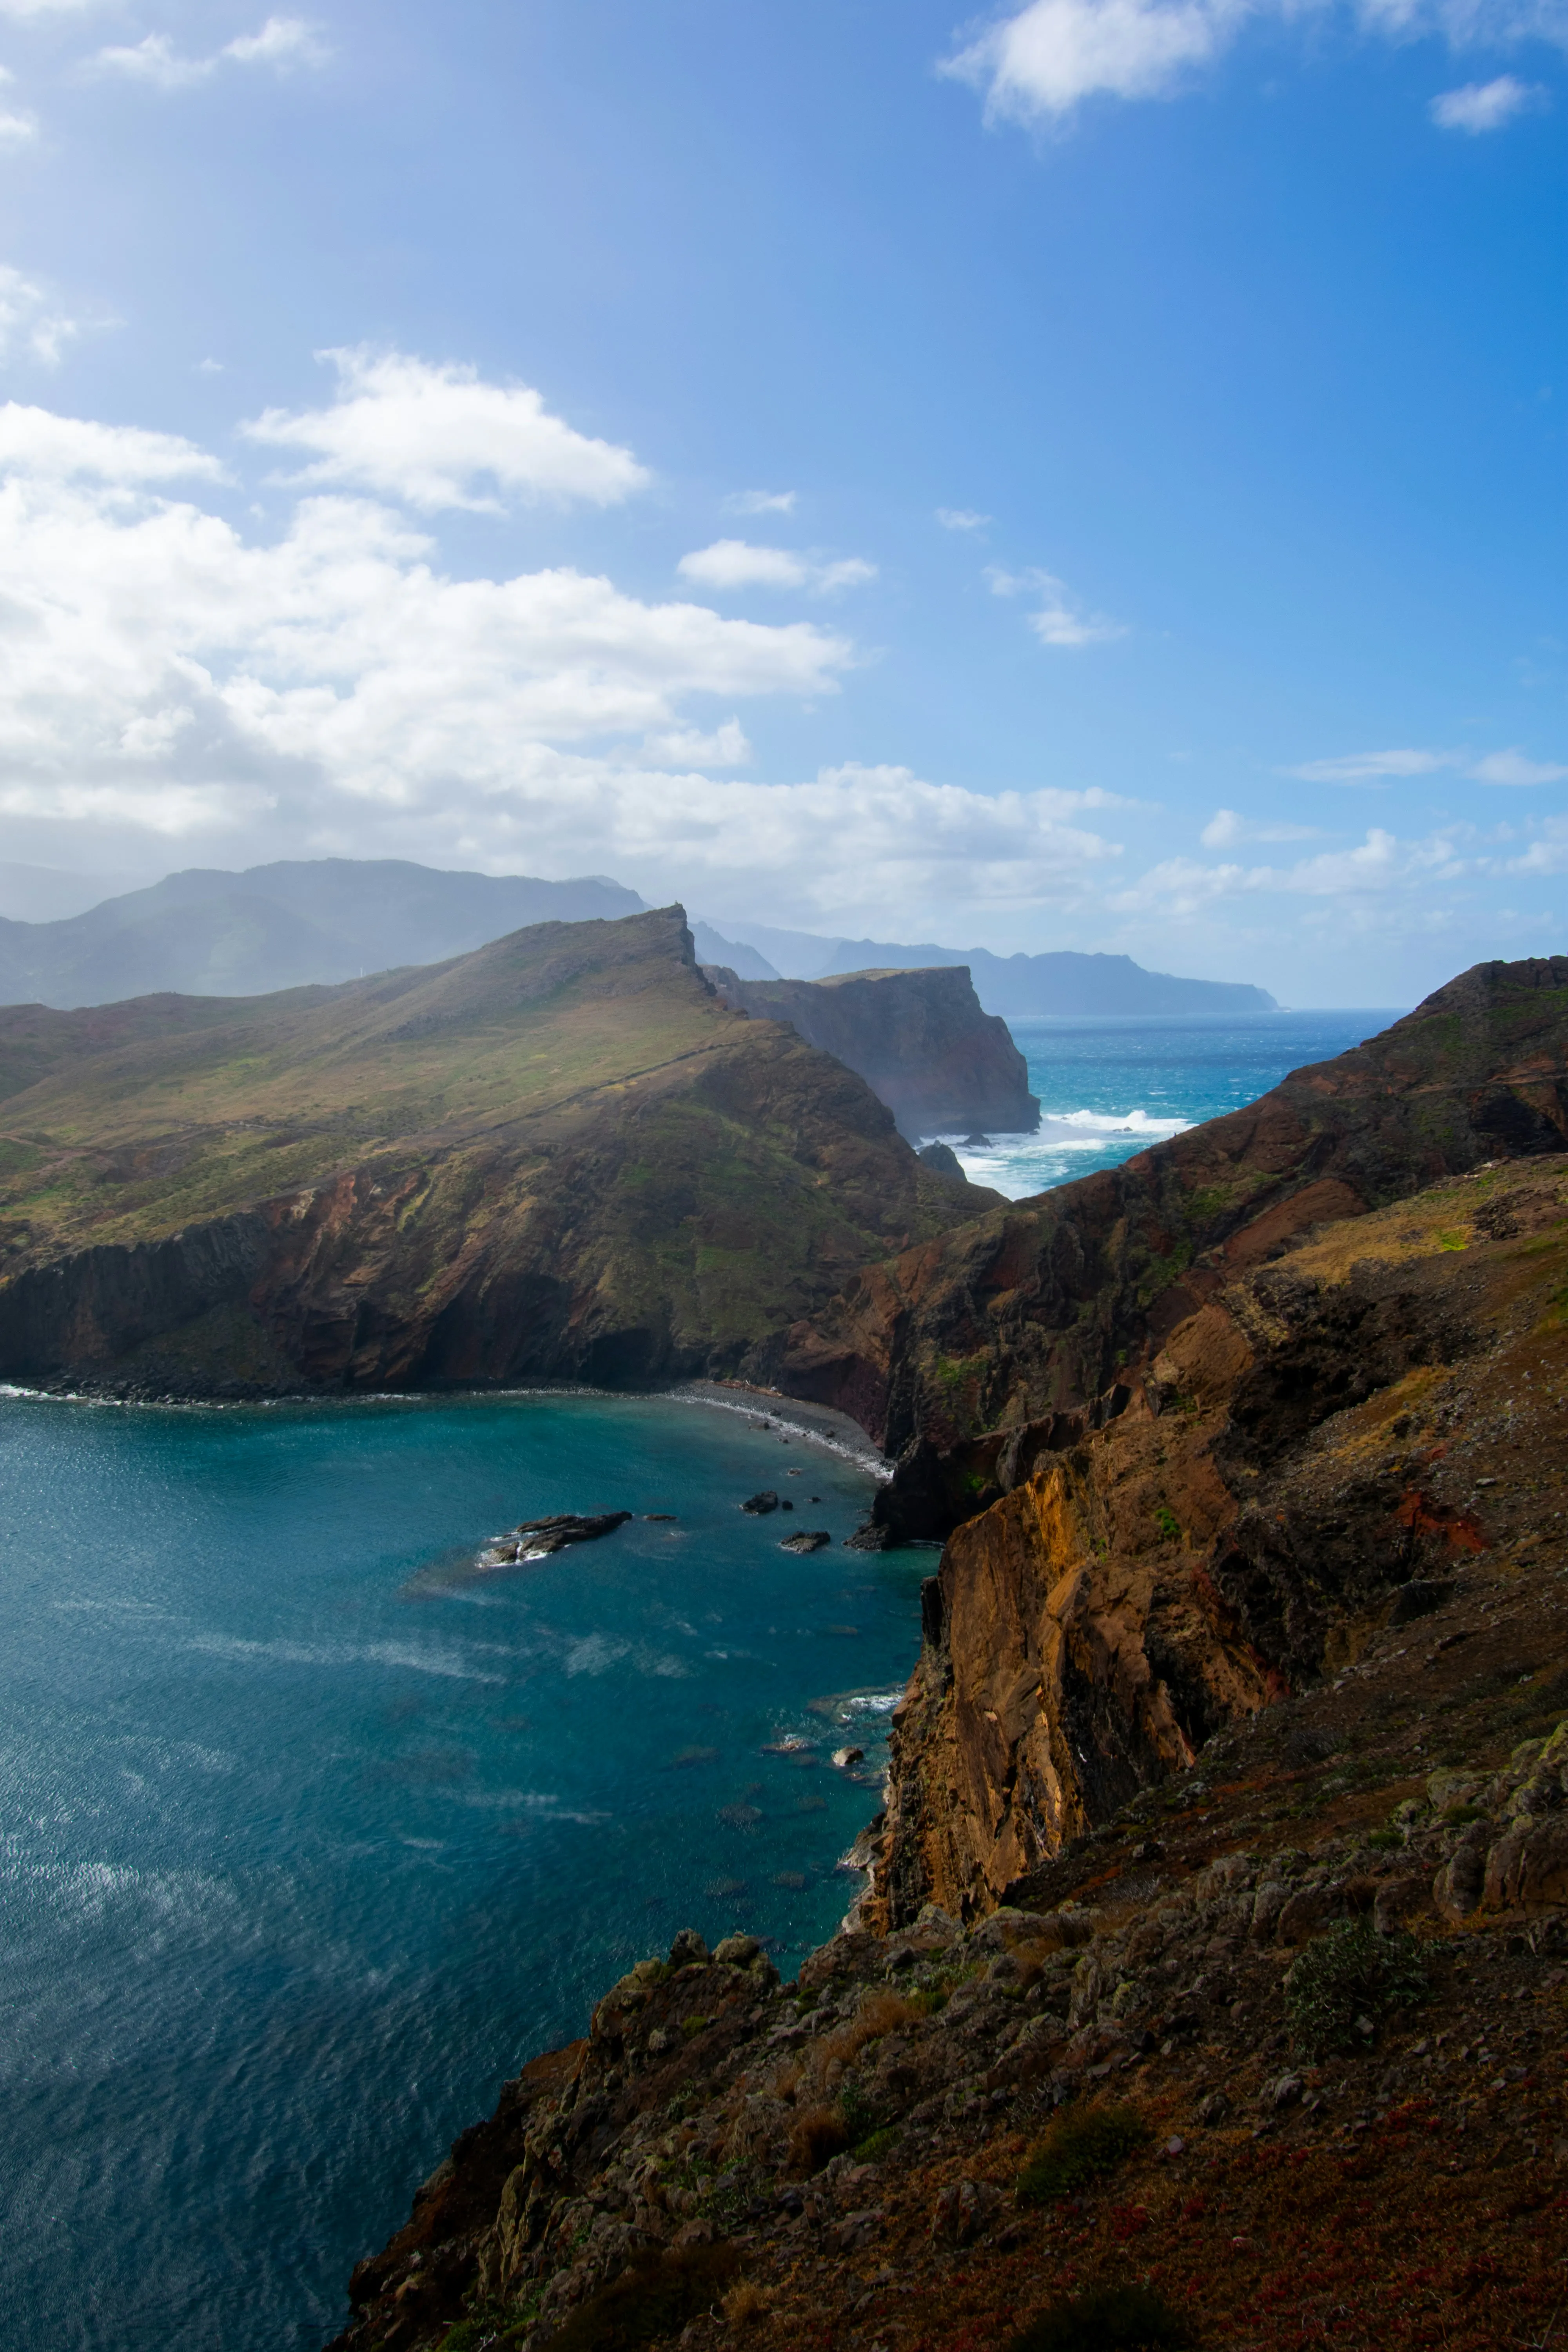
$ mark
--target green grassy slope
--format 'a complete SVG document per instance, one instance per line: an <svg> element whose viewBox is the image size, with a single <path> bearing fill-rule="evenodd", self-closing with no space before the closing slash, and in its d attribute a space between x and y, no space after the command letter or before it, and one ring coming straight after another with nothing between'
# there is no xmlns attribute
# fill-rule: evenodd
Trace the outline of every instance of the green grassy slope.
<svg viewBox="0 0 1568 2352"><path fill-rule="evenodd" d="M250 1000L151 999L77 1013L0 1011L0 1368L14 1373L122 1371L200 1385L233 1376L237 1312L264 1340L270 1381L489 1378L596 1370L606 1377L737 1366L758 1339L823 1300L857 1265L942 1230L991 1199L922 1169L862 1081L784 1029L727 1012L698 973L678 908L613 922L537 925L444 965Z"/></svg>

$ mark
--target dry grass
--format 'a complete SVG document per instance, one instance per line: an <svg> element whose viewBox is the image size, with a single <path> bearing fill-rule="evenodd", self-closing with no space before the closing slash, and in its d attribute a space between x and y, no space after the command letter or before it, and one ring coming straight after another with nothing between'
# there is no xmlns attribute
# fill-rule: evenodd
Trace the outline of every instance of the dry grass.
<svg viewBox="0 0 1568 2352"><path fill-rule="evenodd" d="M819 2040L814 2053L814 2063L819 2074L825 2075L837 2062L840 2067L848 2067L869 2042L913 2022L922 2013L911 2000L895 1992L879 1989L864 1995L854 2017Z"/></svg>
<svg viewBox="0 0 1568 2352"><path fill-rule="evenodd" d="M771 2306L772 2295L751 2280L743 2279L722 2296L721 2307L727 2322L737 2327L750 2327L764 2317Z"/></svg>
<svg viewBox="0 0 1568 2352"><path fill-rule="evenodd" d="M789 2135L787 2168L796 2175L810 2176L849 2145L849 2131L840 2109L837 2105L823 2105L809 2107L797 2115Z"/></svg>

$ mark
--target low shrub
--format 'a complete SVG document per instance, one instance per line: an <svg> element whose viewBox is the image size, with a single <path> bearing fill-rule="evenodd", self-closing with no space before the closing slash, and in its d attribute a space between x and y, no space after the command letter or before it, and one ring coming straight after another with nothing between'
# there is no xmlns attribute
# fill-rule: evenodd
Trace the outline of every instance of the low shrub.
<svg viewBox="0 0 1568 2352"><path fill-rule="evenodd" d="M1006 2352L1167 2352L1194 2344L1193 2333L1178 2313L1154 2290L1131 2284L1094 2290L1082 2294L1058 2299L1011 2340Z"/></svg>
<svg viewBox="0 0 1568 2352"><path fill-rule="evenodd" d="M886 2126L873 2131L853 2147L852 2152L857 2161L873 2163L881 2161L896 2145L900 2137L899 2126Z"/></svg>
<svg viewBox="0 0 1568 2352"><path fill-rule="evenodd" d="M1406 1931L1381 1937L1366 1921L1340 1922L1307 1947L1291 1968L1286 1982L1287 2015L1293 2046L1303 2057L1313 2058L1356 2045L1364 2036L1357 2032L1359 2020L1369 2019L1373 2025L1389 2010L1415 2005L1429 1990L1428 1965L1420 1944Z"/></svg>
<svg viewBox="0 0 1568 2352"><path fill-rule="evenodd" d="M1149 2138L1149 2126L1136 2108L1122 2105L1085 2108L1071 2107L1058 2114L1026 2158L1017 2178L1016 2195L1024 2204L1047 2204L1078 2192L1111 2171Z"/></svg>
<svg viewBox="0 0 1568 2352"><path fill-rule="evenodd" d="M850 2136L838 2105L824 2105L810 2107L797 2114L789 2134L787 2164L789 2170L803 2177L816 2173L832 2158L850 2146Z"/></svg>
<svg viewBox="0 0 1568 2352"><path fill-rule="evenodd" d="M733 2284L740 2259L731 2247L721 2242L710 2246L669 2251L637 2263L577 2308L552 2338L552 2352L634 2352L660 2337L676 2334L690 2320L710 2310Z"/></svg>
<svg viewBox="0 0 1568 2352"><path fill-rule="evenodd" d="M771 2300L767 2292L752 2281L742 2279L723 2296L721 2307L727 2322L733 2326L749 2327L766 2315Z"/></svg>

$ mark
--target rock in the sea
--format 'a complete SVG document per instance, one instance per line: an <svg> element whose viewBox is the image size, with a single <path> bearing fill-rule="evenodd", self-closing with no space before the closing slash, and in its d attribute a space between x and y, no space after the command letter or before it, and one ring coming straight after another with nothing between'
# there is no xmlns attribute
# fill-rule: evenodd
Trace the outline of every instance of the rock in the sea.
<svg viewBox="0 0 1568 2352"><path fill-rule="evenodd" d="M834 1750L832 1763L837 1768L847 1769L862 1761L865 1754L864 1748L856 1745Z"/></svg>
<svg viewBox="0 0 1568 2352"><path fill-rule="evenodd" d="M831 1532L824 1530L807 1531L802 1530L782 1540L780 1548L794 1554L809 1554L827 1547L831 1542Z"/></svg>
<svg viewBox="0 0 1568 2352"><path fill-rule="evenodd" d="M743 1512L755 1516L765 1515L778 1508L780 1497L774 1490L762 1490L744 1500L740 1507Z"/></svg>
<svg viewBox="0 0 1568 2352"><path fill-rule="evenodd" d="M633 1517L627 1510L596 1515L559 1514L520 1523L514 1532L520 1541L519 1559L552 1555L573 1544L597 1539L612 1532Z"/></svg>

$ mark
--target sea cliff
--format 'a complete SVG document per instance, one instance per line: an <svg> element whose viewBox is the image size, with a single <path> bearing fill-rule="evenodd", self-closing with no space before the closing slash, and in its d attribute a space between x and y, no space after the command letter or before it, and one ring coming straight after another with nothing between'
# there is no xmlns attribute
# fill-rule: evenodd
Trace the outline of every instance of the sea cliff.
<svg viewBox="0 0 1568 2352"><path fill-rule="evenodd" d="M756 1018L786 1023L805 1041L827 1052L865 1078L910 1140L946 1130L1033 1131L1039 1124L1039 1101L1028 1092L1026 1065L1003 1020L984 1012L964 967L862 971L815 982L743 980L723 968L705 968L724 1003Z"/></svg>
<svg viewBox="0 0 1568 2352"><path fill-rule="evenodd" d="M1388 2343L1392 2282L1410 2339L1479 2352L1550 2336L1568 2243L1557 2160L1568 2089L1558 2011L1568 1982L1568 1178L1563 1155L1568 959L1471 973L1361 1055L1296 1077L1256 1119L1132 1171L1113 1234L1101 1179L1036 1225L983 1300L996 1326L993 1373L910 1457L953 1526L924 1595L922 1651L897 1718L887 1810L862 1843L869 1883L845 1930L783 1988L749 1938L709 1951L687 1932L606 1991L583 2040L530 2066L418 2193L407 2226L357 2271L339 2351L741 2345L1049 2352L1085 2343ZM908 1316L885 1360L931 1344L912 1267L996 1263L1006 1214L900 1262ZM1068 1316L1047 1282L1087 1229ZM973 1426L997 1396L1006 1426Z"/></svg>

